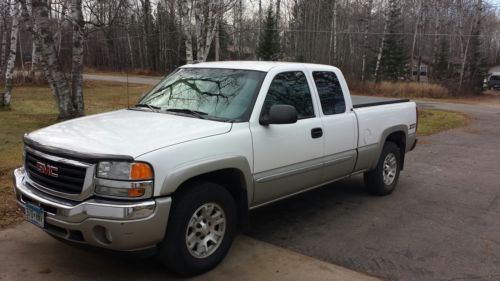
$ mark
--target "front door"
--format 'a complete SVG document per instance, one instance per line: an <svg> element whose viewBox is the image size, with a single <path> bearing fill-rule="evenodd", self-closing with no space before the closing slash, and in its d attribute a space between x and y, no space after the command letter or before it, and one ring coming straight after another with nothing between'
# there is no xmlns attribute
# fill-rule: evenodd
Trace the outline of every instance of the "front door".
<svg viewBox="0 0 500 281"><path fill-rule="evenodd" d="M319 184L322 179L322 162L323 150L322 123L317 113L317 106L311 96L312 91L306 75L301 71L287 71L276 74L272 81L262 106L260 114L266 114L271 106L277 104L285 104L294 106L298 113L298 120L295 124L272 125L264 126L256 122L251 122L250 127L252 136L254 152L254 177L255 185L253 206L265 203Z"/></svg>

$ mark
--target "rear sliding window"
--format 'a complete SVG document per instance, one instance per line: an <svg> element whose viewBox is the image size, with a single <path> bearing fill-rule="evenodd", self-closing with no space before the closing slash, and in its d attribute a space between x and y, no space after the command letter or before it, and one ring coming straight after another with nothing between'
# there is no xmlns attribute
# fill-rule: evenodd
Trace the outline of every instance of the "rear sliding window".
<svg viewBox="0 0 500 281"><path fill-rule="evenodd" d="M316 71L312 73L317 88L321 103L323 114L327 115L331 115L336 114L345 113L346 107L343 93L338 78L334 72L324 71Z"/></svg>

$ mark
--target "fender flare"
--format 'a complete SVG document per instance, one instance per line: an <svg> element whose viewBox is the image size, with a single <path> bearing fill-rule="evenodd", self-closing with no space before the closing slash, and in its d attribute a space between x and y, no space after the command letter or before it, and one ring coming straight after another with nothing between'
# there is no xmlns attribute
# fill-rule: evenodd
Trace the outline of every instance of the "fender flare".
<svg viewBox="0 0 500 281"><path fill-rule="evenodd" d="M379 141L377 150L378 150L377 156L374 160L374 161L370 167L370 171L371 170L375 169L379 160L386 141L389 135L390 135L397 132L403 132L405 136L405 143L407 142L408 138L408 127L405 125L395 125L384 130L382 133ZM402 155L402 156L404 160L404 155ZM405 152L406 150L406 145L405 147Z"/></svg>
<svg viewBox="0 0 500 281"><path fill-rule="evenodd" d="M160 197L174 193L184 182L201 175L226 169L235 169L240 171L244 178L244 182L245 186L241 187L246 190L248 201L248 206L253 199L253 185L252 174L248 160L242 156L219 156L202 159L185 163L168 172L167 176L164 178L160 193Z"/></svg>

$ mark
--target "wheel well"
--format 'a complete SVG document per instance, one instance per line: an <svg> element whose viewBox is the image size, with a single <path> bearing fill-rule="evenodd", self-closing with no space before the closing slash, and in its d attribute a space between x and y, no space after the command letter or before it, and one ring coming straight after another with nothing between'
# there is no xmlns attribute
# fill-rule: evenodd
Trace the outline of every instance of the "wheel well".
<svg viewBox="0 0 500 281"><path fill-rule="evenodd" d="M188 180L181 184L173 194L174 199L177 192L178 193L186 186L193 182L200 181L206 181L219 184L225 188L230 193L234 200L238 211L238 222L240 227L245 227L248 223L248 203L247 188L244 175L239 169L233 168L224 169L210 172L196 176Z"/></svg>
<svg viewBox="0 0 500 281"><path fill-rule="evenodd" d="M404 163L406 148L406 135L403 131L400 131L392 133L386 138L386 142L392 142L396 144L399 148L400 149L401 161L401 169L402 171L404 167Z"/></svg>

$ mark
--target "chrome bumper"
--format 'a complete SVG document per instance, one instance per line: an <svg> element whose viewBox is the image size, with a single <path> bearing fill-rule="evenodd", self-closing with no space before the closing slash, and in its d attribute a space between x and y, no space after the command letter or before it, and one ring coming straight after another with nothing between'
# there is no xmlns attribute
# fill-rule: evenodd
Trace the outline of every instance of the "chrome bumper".
<svg viewBox="0 0 500 281"><path fill-rule="evenodd" d="M25 179L26 174L24 168L19 168L14 171L14 180L15 192L18 205L24 210L27 202L37 205L43 208L46 214L44 231L60 238L74 242L115 250L139 250L154 246L164 239L171 203L171 197L157 198L145 201L131 202L124 202L96 199L92 199L82 202L76 202L60 199L41 192L29 185Z"/></svg>

